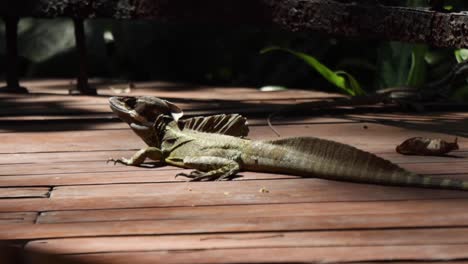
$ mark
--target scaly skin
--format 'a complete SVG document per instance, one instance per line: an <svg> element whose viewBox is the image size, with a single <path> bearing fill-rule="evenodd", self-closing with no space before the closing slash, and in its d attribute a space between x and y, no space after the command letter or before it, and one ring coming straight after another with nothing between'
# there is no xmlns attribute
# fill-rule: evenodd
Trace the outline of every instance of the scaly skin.
<svg viewBox="0 0 468 264"><path fill-rule="evenodd" d="M129 165L138 166L148 158L179 167L196 169L189 174L177 174L189 178L193 181L226 180L234 178L239 171L251 171L290 174L307 177L316 177L326 179L399 186L468 190L468 182L458 180L434 178L419 175L405 170L394 164L375 155L341 143L310 137L303 137L269 141L253 141L239 137L214 133L201 132L185 127L180 128L182 124L170 120L167 116L161 115L155 119L152 132L156 140L148 144L148 148L139 151L130 159L123 158L113 161ZM211 125L198 130L203 131L213 129ZM224 119L219 124L232 124ZM214 117L199 118L205 120L210 120ZM236 117L238 121L242 117Z"/></svg>

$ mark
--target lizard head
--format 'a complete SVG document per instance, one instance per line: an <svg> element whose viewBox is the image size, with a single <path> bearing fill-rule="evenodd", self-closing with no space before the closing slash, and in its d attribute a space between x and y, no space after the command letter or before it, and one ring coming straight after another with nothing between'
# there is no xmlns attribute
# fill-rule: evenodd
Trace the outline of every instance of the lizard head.
<svg viewBox="0 0 468 264"><path fill-rule="evenodd" d="M129 125L135 133L147 143L147 145L152 146L159 147L163 131L166 124L173 120L177 122L179 118L183 116L182 110L174 104L160 98L147 96L141 96L139 97L112 97L109 99L110 107L114 113L116 113L118 117Z"/></svg>
<svg viewBox="0 0 468 264"><path fill-rule="evenodd" d="M183 111L173 103L156 97L146 96L140 96L138 97L112 97L109 99L110 107L113 112L117 114L119 118L129 124L133 123L141 125L145 125L147 123L153 123L156 119L158 115L162 115L170 117L176 121L183 116Z"/></svg>

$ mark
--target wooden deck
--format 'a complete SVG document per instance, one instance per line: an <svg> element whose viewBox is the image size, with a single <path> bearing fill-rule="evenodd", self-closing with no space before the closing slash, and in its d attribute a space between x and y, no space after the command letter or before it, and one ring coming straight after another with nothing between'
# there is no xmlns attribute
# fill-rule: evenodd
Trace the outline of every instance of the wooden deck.
<svg viewBox="0 0 468 264"><path fill-rule="evenodd" d="M468 192L389 187L339 182L291 176L244 172L243 177L230 182L212 182L192 183L173 178L181 169L172 167L142 168L105 164L108 157L129 156L145 144L123 123L117 121L108 108L107 99L120 85L98 84L100 96L68 96L65 91L70 85L69 81L33 81L25 84L33 93L29 95L0 95L0 239L31 249L89 263L186 263L373 262L387 261L408 262L447 261L453 263L468 263L468 223ZM464 112L412 114L360 113L282 118L274 123L282 136L315 136L343 142L375 153L419 174L468 179L468 111ZM150 94L166 98L182 106L188 115L240 112L249 117L252 139L276 138L266 124L265 115L286 104L331 97L324 93L293 90L278 92L262 92L246 88L215 88L157 82L136 84L130 95ZM405 139L414 136L440 137L451 140L458 135L461 149L451 157L409 157L396 154L393 148Z"/></svg>

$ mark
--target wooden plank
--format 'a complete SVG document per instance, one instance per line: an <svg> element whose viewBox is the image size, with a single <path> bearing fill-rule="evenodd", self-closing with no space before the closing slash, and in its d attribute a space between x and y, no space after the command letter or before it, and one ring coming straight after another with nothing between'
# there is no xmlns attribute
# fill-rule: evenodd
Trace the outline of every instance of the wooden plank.
<svg viewBox="0 0 468 264"><path fill-rule="evenodd" d="M228 218L245 217L284 217L288 216L292 218L299 216L324 216L328 217L349 215L351 217L359 215L386 215L431 214L434 216L460 215L465 213L468 206L468 199L450 199L446 200L433 200L370 202L351 202L304 203L292 204L275 204L274 206L267 204L241 205L211 206L183 207L148 208L131 208L88 210L58 211L52 211L42 212L38 217L37 222L41 224L64 223L77 223L111 221L176 220L213 219L219 218L222 219Z"/></svg>
<svg viewBox="0 0 468 264"><path fill-rule="evenodd" d="M18 212L16 213L0 213L0 226L6 225L17 224L34 224L36 220L38 213L34 212Z"/></svg>
<svg viewBox="0 0 468 264"><path fill-rule="evenodd" d="M141 148L145 146L144 142L140 139L130 130L109 130L107 131L73 131L51 132L46 133L40 132L36 132L26 133L22 132L12 133L6 133L2 134L3 143L0 147L0 153L8 154L13 153L51 152L81 151L82 150L90 151L101 150L119 150ZM18 144L18 139L21 139L21 144ZM41 141L41 145L36 143Z"/></svg>
<svg viewBox="0 0 468 264"><path fill-rule="evenodd" d="M95 130L105 130L124 129L128 129L128 126L124 123L119 121L113 115L109 114L109 116L84 115L78 116L40 115L39 112L37 116L20 116L0 117L0 133L29 132L39 132L62 131L72 131Z"/></svg>
<svg viewBox="0 0 468 264"><path fill-rule="evenodd" d="M388 201L468 198L468 192L445 190L435 190L416 188L408 188L390 187L365 184L357 184L316 179L289 179L287 180L254 181L208 182L167 183L147 184L130 184L57 187L53 190L50 199L21 199L8 201L0 200L0 212L67 210L86 209L99 209L178 206L223 205L236 204L265 204L346 201L350 202L359 201ZM268 193L260 191L267 188Z"/></svg>
<svg viewBox="0 0 468 264"><path fill-rule="evenodd" d="M75 185L106 184L137 183L151 183L174 182L185 182L188 180L182 177L176 178L176 174L182 172L188 173L192 170L184 170L173 167L167 166L160 169L148 169L132 170L132 168L120 168L120 170L99 172L63 173L38 175L3 176L0 176L0 187L5 186L52 186ZM279 174L273 174L246 172L241 174L234 180L254 180L291 179L298 178L298 176ZM458 175L454 175L458 178L462 177Z"/></svg>
<svg viewBox="0 0 468 264"><path fill-rule="evenodd" d="M45 187L11 187L9 188L0 188L0 199L26 198L44 198L48 197L50 189L51 188Z"/></svg>
<svg viewBox="0 0 468 264"><path fill-rule="evenodd" d="M262 181L238 181L216 182L187 182L183 184L166 183L146 184L93 185L85 186L66 186L54 188L51 194L51 199L106 197L123 197L131 194L135 197L152 196L156 197L170 195L178 196L182 199L186 196L203 198L204 194L220 201L240 199L241 205L243 200L256 199L262 200L266 198L271 202L285 199L291 202L306 202L309 198L324 199L321 195L345 199L363 199L367 201L393 199L397 200L408 199L426 199L430 196L448 197L453 198L468 197L468 192L448 190L436 190L417 188L390 187L368 184L362 184L314 179L299 179ZM259 193L262 188L268 189L270 193ZM377 193L367 194L366 191L372 191ZM359 191L366 193L366 195L359 195ZM230 195L225 195L226 191Z"/></svg>
<svg viewBox="0 0 468 264"><path fill-rule="evenodd" d="M467 227L468 213L465 209L468 200L456 200L458 201L393 202L353 203L296 204L243 206L215 206L191 208L156 208L134 209L74 211L43 212L39 217L38 224L23 225L21 229L8 225L0 225L0 239L26 239L80 237L114 236L123 235L149 235L203 233L283 231L326 230L340 230L396 228L408 228ZM436 206L431 208L431 202Z"/></svg>
<svg viewBox="0 0 468 264"><path fill-rule="evenodd" d="M468 172L468 162L458 162L454 164L449 162L449 164L442 162L433 162L431 163L411 163L399 164L404 168L416 172L420 174L457 174L457 173L466 175L466 172Z"/></svg>
<svg viewBox="0 0 468 264"><path fill-rule="evenodd" d="M113 157L128 157L134 154L138 149L135 149L129 150L114 150L92 151L85 151L85 150L73 152L68 151L64 152L52 152L30 153L22 153L0 154L0 165L2 169L2 172L4 172L3 168L8 168L8 166L13 166L16 164L31 164L44 163L48 164L67 163L65 162L71 163L95 161L100 162L105 162L108 158Z"/></svg>
<svg viewBox="0 0 468 264"><path fill-rule="evenodd" d="M199 111L208 110L218 112L221 106L227 111L231 112L240 111L247 114L246 109L262 108L266 111L272 111L279 106L292 104L296 101L313 100L328 98L341 97L342 95L306 90L298 90L294 89L267 93L255 89L243 87L197 87L197 91L186 89L188 85L155 83L137 83L130 93L123 94L127 96L152 95L169 99L178 105L188 113L194 110ZM42 85L29 87L34 96L26 95L5 95L4 105L0 111L0 121L15 120L19 118L25 120L39 120L45 116L49 116L53 119L70 116L82 116L86 118L108 118L112 116L108 103L108 97L117 95L109 87L117 87L126 85L112 83L99 85L99 96L82 96L70 97L62 92L68 90L73 87L66 79L61 84L56 83L50 88ZM167 90L170 85L173 89ZM64 90L56 90L60 87Z"/></svg>
<svg viewBox="0 0 468 264"><path fill-rule="evenodd" d="M150 168L155 164L148 164L149 167L145 167L127 166L120 164L115 165L111 162L107 163L108 156L107 158L99 161L72 162L50 163L37 163L29 164L27 163L23 164L21 163L9 165L0 165L1 170L0 175L0 181L3 176L14 176L18 175L20 177L23 175L42 175L46 174L50 175L59 174L66 175L66 174L102 172L129 172L134 173L147 171L148 169L153 170L166 170L174 168L167 166L156 168ZM132 156L130 155L126 157Z"/></svg>
<svg viewBox="0 0 468 264"><path fill-rule="evenodd" d="M433 212L417 214L388 214L378 215L374 214L344 215L300 216L282 216L260 217L254 216L248 217L240 215L232 218L218 217L202 219L119 221L84 222L49 224L24 224L19 228L6 224L0 225L0 240L22 240L76 237L91 237L137 235L157 235L211 233L240 232L277 232L315 230L325 231L330 230L342 230L396 228L444 228L467 227L468 213L452 213L443 216Z"/></svg>
<svg viewBox="0 0 468 264"><path fill-rule="evenodd" d="M427 113L419 113L415 114L407 113L374 113L356 114L352 114L348 115L348 119L355 120L365 122L388 122L392 123L395 122L399 122L402 124L422 124L433 125L438 123L449 124L457 124L461 127L459 122L463 122L468 116L468 112L431 112Z"/></svg>
<svg viewBox="0 0 468 264"><path fill-rule="evenodd" d="M123 130L76 131L51 132L45 133L41 132L19 133L2 133L3 143L0 147L0 154L19 153L81 151L81 150L94 151L134 149L144 147L144 143L129 129ZM374 152L393 152L396 146L411 136L444 137L444 134L409 130L401 128L375 124L367 129L364 129L361 124L349 123L345 123L338 126L334 124L298 125L276 126L283 137L300 136L315 136L337 141L356 146L362 149ZM269 127L261 126L251 127L250 139L273 139L277 137ZM468 142L468 138L459 138L459 143L462 147ZM21 138L21 144L17 143L17 138ZM35 144L40 141L44 144Z"/></svg>
<svg viewBox="0 0 468 264"><path fill-rule="evenodd" d="M462 163L467 162L468 158L468 151L454 151L450 153L446 156L414 156L402 155L395 152L397 151L392 151L394 152L390 152L376 153L376 154L395 163L401 164L410 163L440 163L457 165L453 163Z"/></svg>
<svg viewBox="0 0 468 264"><path fill-rule="evenodd" d="M22 98L31 102L37 100L55 100L66 99L71 102L75 102L83 104L87 102L84 98L89 98L107 105L107 97L112 96L133 96L146 95L175 100L203 99L208 100L219 99L236 101L259 100L313 99L326 98L341 97L344 95L320 91L316 91L309 89L290 89L281 91L263 92L257 89L250 87L227 87L200 85L196 85L184 83L158 81L136 82L132 83L134 87L129 93L117 94L113 91L113 88L124 88L128 87L128 83L122 82L94 80L90 78L90 84L94 84L98 88L100 97L92 96L76 96L72 97L68 96L68 89L73 88L74 79L46 79L44 80L22 81L22 85L26 86L35 96L25 95L9 94L3 95L12 98Z"/></svg>
<svg viewBox="0 0 468 264"><path fill-rule="evenodd" d="M291 232L234 233L206 234L194 235L140 236L110 237L76 238L40 240L30 241L25 247L29 249L58 252L65 254L108 252L152 251L159 250L189 250L212 249L243 248L305 247L358 247L381 246L416 245L444 245L465 244L465 250L468 245L468 228L434 228L430 229L360 230L347 231Z"/></svg>
<svg viewBox="0 0 468 264"><path fill-rule="evenodd" d="M283 263L340 263L361 262L382 263L380 262L390 261L394 263L409 264L427 263L431 261L442 261L445 263L455 264L468 263L465 261L454 261L458 259L462 260L468 258L467 250L468 244L461 244L459 245L416 245L356 247L334 247L330 246L326 247L311 247L301 246L289 248L252 248L230 249L207 249L191 251L189 250L180 251L176 250L166 251L136 252L112 252L88 254L83 254L67 255L73 259L91 262L124 264L137 261L142 264L152 264L157 260L162 263Z"/></svg>

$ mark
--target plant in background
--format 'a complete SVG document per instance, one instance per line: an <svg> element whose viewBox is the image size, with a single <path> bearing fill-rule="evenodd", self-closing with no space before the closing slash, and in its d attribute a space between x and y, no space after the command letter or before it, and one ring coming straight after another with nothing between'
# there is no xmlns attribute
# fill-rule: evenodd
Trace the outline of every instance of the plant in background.
<svg viewBox="0 0 468 264"><path fill-rule="evenodd" d="M298 52L285 48L275 46L271 46L273 47L268 47L260 51L261 55L272 51L282 51L287 52L301 59L305 62L315 70L328 81L335 86L339 88L344 92L352 96L360 95L364 95L365 91L361 87L358 81L350 74L344 71L334 71L329 68L320 62L314 57L304 53Z"/></svg>
<svg viewBox="0 0 468 264"><path fill-rule="evenodd" d="M454 91L453 98L456 99L461 100L468 101L468 78L466 82L461 86L456 88L455 93ZM468 49L459 49L455 51L455 57L458 63L468 60Z"/></svg>

